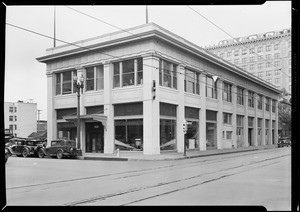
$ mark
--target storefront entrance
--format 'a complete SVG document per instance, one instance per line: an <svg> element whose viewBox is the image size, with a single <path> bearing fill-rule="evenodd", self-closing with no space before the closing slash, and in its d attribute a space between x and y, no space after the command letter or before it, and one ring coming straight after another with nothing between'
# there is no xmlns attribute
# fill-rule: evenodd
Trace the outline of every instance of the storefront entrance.
<svg viewBox="0 0 300 212"><path fill-rule="evenodd" d="M89 153L103 153L104 149L104 128L101 122L92 122L90 123L86 123L86 152Z"/></svg>

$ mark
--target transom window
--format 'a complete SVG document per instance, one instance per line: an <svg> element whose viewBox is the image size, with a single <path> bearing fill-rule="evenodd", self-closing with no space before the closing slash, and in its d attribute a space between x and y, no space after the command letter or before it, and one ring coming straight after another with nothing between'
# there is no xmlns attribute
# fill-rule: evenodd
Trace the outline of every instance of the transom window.
<svg viewBox="0 0 300 212"><path fill-rule="evenodd" d="M137 58L135 59L131 59L120 62L113 63L114 75L113 82L114 88L119 87L131 86L143 84L143 59L141 58Z"/></svg>
<svg viewBox="0 0 300 212"><path fill-rule="evenodd" d="M104 88L104 80L103 65L98 65L100 66L88 67L86 69L86 91L101 90Z"/></svg>
<svg viewBox="0 0 300 212"><path fill-rule="evenodd" d="M71 94L76 92L75 86L76 81L73 80L73 77L77 75L77 71L75 70L73 71L68 71L60 73L58 73L54 76L56 76L56 95L62 95Z"/></svg>
<svg viewBox="0 0 300 212"><path fill-rule="evenodd" d="M159 85L171 88L177 89L177 78L176 65L170 62L160 59L159 64Z"/></svg>
<svg viewBox="0 0 300 212"><path fill-rule="evenodd" d="M184 86L185 92L197 94L201 94L199 92L199 73L193 72L195 71L191 71L187 69L185 71L185 82L184 80L185 85Z"/></svg>

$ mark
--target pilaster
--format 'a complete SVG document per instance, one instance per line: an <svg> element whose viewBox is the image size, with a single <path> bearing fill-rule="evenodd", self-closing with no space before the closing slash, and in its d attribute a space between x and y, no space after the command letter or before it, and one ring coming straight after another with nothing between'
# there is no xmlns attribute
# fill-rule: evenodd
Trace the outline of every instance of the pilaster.
<svg viewBox="0 0 300 212"><path fill-rule="evenodd" d="M47 146L50 146L51 144L51 140L52 140L56 139L57 135L56 113L56 112L54 108L54 104L55 88L55 79L54 74L50 73L47 73L47 108L48 106L47 113L47 119L48 117L47 124Z"/></svg>
<svg viewBox="0 0 300 212"><path fill-rule="evenodd" d="M237 112L237 89L236 85L232 85L232 100L233 106L232 123L232 130L233 128L232 135L232 142L233 140L232 146L233 144L236 149L237 146L237 137L236 132L237 126L236 122L237 116L236 110Z"/></svg>
<svg viewBox="0 0 300 212"><path fill-rule="evenodd" d="M243 134L244 132L243 142L242 146L244 147L248 147L249 146L248 141L248 108L249 110L248 101L248 90L244 90L244 98L245 110L245 114L243 122L243 127L244 131Z"/></svg>
<svg viewBox="0 0 300 212"><path fill-rule="evenodd" d="M201 108L199 112L200 121L199 122L199 149L202 150L206 150L206 93L205 91L206 87L205 81L206 83L206 74L202 72L200 76L200 98L201 98L200 102L200 106Z"/></svg>
<svg viewBox="0 0 300 212"><path fill-rule="evenodd" d="M217 113L217 149L222 149L222 138L223 120L223 100L222 96L223 88L222 90L223 86L222 88L223 81L220 79L218 79L217 82L217 93L218 105L218 109L219 109Z"/></svg>

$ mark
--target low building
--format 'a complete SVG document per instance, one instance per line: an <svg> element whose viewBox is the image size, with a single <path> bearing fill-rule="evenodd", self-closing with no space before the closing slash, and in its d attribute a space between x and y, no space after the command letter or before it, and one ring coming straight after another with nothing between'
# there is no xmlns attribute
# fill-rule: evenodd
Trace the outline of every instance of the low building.
<svg viewBox="0 0 300 212"><path fill-rule="evenodd" d="M28 137L32 132L36 132L37 130L37 103L19 101L17 102L4 102L4 117L5 127L6 129L10 129L11 132L14 137Z"/></svg>
<svg viewBox="0 0 300 212"><path fill-rule="evenodd" d="M80 97L80 146L84 156L88 156L105 153L112 154L117 148L129 150L143 151L143 154L158 154L166 150L184 151L184 139L188 148L203 151L211 149L235 148L262 145L276 144L278 136L278 96L280 91L273 86L196 45L153 23L147 24L85 40L76 42L71 45L65 45L47 49L46 55L36 59L47 64L47 123L48 127L47 142L57 138L77 139L77 93L75 85L80 77L84 77L84 87ZM184 120L188 121L187 133L182 132Z"/></svg>

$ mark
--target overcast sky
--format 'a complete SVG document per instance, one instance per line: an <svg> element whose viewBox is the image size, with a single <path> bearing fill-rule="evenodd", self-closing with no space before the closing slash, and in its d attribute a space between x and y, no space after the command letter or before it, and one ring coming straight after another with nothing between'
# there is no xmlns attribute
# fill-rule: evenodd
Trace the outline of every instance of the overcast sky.
<svg viewBox="0 0 300 212"><path fill-rule="evenodd" d="M148 6L148 21L155 23L176 34L202 47L210 45L217 44L220 40L231 39L231 37L219 29L220 27L234 38L248 35L283 29L291 27L291 1L267 1L264 5L228 6L201 6L191 5L192 8L218 26L218 28L188 7L183 5L179 6L173 6L169 5L163 6ZM48 38L6 25L5 68L5 102L15 102L19 100L26 100L32 99L37 105L38 109L42 110L40 120L47 120L47 96L46 73L46 65L37 61L37 57L45 56L46 49L53 47L53 40ZM146 12L145 6L56 6L56 38L68 42L72 42L98 36L102 34L118 31L118 29L99 21L79 13L69 8L73 8L122 29L133 27L139 25L145 24L146 20L145 16ZM54 6L7 6L6 23L12 24L42 34L53 37L54 21ZM56 46L65 44L57 41Z"/></svg>

